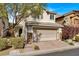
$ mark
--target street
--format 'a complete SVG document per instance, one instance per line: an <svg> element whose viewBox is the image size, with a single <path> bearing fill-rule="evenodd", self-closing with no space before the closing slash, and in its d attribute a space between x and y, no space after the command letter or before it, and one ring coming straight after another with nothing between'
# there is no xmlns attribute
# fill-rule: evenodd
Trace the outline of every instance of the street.
<svg viewBox="0 0 79 59"><path fill-rule="evenodd" d="M77 48L75 49L69 50L57 52L52 52L54 53L50 52L52 53L38 55L36 56L79 56L79 48Z"/></svg>

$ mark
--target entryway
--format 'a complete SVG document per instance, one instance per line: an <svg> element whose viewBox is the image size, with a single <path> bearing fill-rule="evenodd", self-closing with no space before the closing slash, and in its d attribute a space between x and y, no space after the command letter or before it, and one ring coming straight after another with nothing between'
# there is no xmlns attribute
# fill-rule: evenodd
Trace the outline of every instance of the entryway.
<svg viewBox="0 0 79 59"><path fill-rule="evenodd" d="M32 43L32 33L27 33L27 44Z"/></svg>

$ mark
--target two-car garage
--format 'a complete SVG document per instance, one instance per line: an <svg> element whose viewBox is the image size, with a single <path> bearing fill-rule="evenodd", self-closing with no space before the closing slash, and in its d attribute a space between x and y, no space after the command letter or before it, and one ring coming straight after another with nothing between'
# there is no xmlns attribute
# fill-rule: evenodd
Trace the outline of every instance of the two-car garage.
<svg viewBox="0 0 79 59"><path fill-rule="evenodd" d="M42 30L37 30L37 32L41 34L40 37L40 41L52 40L56 40L56 35L57 31L55 30L44 30L40 29Z"/></svg>
<svg viewBox="0 0 79 59"><path fill-rule="evenodd" d="M38 21L37 23L33 23L33 22L31 22L29 23L30 25L28 25L29 28L31 26L31 28L30 28L30 33L33 33L30 35L32 39L37 41L47 41L47 40L55 40L59 38L59 35L57 35L57 31L60 28L64 27L61 25L56 23L39 23ZM28 34L27 35L28 35ZM27 36L28 37L28 36ZM38 39L37 38L38 38ZM28 39L27 40L28 40Z"/></svg>

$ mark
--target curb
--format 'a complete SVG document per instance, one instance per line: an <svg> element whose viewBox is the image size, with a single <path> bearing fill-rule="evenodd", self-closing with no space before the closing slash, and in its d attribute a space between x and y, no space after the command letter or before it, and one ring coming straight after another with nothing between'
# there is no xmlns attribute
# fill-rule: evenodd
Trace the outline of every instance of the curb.
<svg viewBox="0 0 79 59"><path fill-rule="evenodd" d="M12 55L15 56L35 56L36 55L37 56L43 54L41 55L51 53L64 51L74 49L79 48L79 45L76 46L71 46L59 48L53 49L44 50L40 50L28 52L18 54Z"/></svg>

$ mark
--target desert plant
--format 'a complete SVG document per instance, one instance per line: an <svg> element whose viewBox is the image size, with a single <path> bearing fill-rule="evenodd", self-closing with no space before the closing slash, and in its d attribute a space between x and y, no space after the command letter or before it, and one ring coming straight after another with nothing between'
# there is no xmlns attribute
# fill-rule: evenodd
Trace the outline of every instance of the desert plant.
<svg viewBox="0 0 79 59"><path fill-rule="evenodd" d="M73 41L71 40L73 39L69 39L67 40L63 40L70 45L74 45Z"/></svg>
<svg viewBox="0 0 79 59"><path fill-rule="evenodd" d="M6 49L8 47L8 43L6 38L0 38L0 50Z"/></svg>
<svg viewBox="0 0 79 59"><path fill-rule="evenodd" d="M16 49L20 48L24 48L25 45L24 40L24 39L20 37L15 37L17 38L12 38L11 41L12 48L13 47Z"/></svg>
<svg viewBox="0 0 79 59"><path fill-rule="evenodd" d="M75 41L78 42L79 42L79 36L75 36Z"/></svg>
<svg viewBox="0 0 79 59"><path fill-rule="evenodd" d="M68 44L73 45L75 44L71 42L71 43Z"/></svg>
<svg viewBox="0 0 79 59"><path fill-rule="evenodd" d="M35 50L40 50L39 46L35 44L32 44L32 48Z"/></svg>

